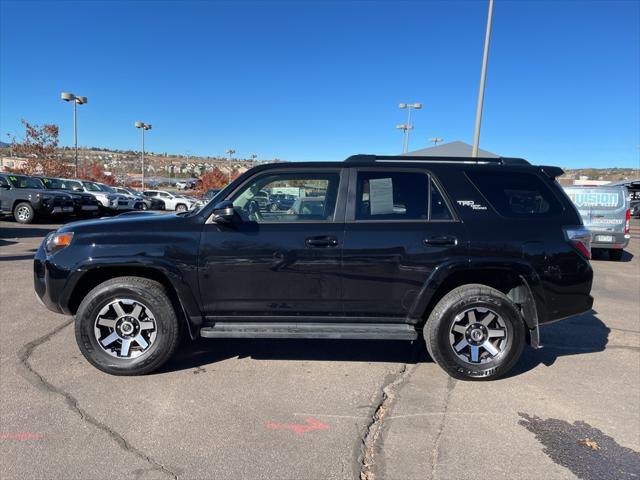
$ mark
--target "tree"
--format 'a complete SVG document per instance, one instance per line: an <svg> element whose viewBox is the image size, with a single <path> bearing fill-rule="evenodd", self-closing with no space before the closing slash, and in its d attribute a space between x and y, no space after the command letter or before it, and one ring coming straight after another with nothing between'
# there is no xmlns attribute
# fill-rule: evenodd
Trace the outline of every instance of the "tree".
<svg viewBox="0 0 640 480"><path fill-rule="evenodd" d="M115 185L115 180L112 175L106 175L103 166L97 162L93 162L92 164L86 165L79 169L79 177L84 179L109 185Z"/></svg>
<svg viewBox="0 0 640 480"><path fill-rule="evenodd" d="M53 124L36 125L30 123L23 119L21 122L25 128L25 136L23 142L18 142L15 137L12 140L12 148L14 153L18 156L26 159L25 165L20 169L22 173L30 175L37 173L57 177L68 177L74 172L71 166L66 164L57 154L58 140L59 130L57 125Z"/></svg>
<svg viewBox="0 0 640 480"><path fill-rule="evenodd" d="M201 177L199 182L197 186L197 189L202 192L205 192L211 189L215 189L222 188L227 185L228 181L227 175L226 175L217 168L214 168L212 171L204 173Z"/></svg>
<svg viewBox="0 0 640 480"><path fill-rule="evenodd" d="M231 181L235 180L237 178L241 175L241 172L237 169L233 169L231 173Z"/></svg>

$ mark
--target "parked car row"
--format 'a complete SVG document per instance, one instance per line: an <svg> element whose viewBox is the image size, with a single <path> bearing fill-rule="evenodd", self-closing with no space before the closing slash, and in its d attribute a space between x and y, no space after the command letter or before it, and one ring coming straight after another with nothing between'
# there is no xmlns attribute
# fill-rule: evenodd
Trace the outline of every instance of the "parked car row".
<svg viewBox="0 0 640 480"><path fill-rule="evenodd" d="M136 210L158 210L187 211L202 204L198 199L159 190L147 190L140 192L130 188L120 187L113 187L97 182L79 179L67 179L50 177L0 173L0 215L12 215L17 222L25 224L32 223L37 217L75 215L80 217L110 215Z"/></svg>

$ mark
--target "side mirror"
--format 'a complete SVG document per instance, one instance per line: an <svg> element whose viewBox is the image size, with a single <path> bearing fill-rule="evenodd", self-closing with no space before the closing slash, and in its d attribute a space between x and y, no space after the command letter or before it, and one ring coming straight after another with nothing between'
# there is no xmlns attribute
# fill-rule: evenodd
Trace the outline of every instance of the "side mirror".
<svg viewBox="0 0 640 480"><path fill-rule="evenodd" d="M215 205L212 217L213 222L218 223L227 223L231 222L235 214L233 204L232 202L227 200L228 201L223 201Z"/></svg>
<svg viewBox="0 0 640 480"><path fill-rule="evenodd" d="M10 185L6 184L2 184L1 186L0 184L0 188L7 190L10 190Z"/></svg>

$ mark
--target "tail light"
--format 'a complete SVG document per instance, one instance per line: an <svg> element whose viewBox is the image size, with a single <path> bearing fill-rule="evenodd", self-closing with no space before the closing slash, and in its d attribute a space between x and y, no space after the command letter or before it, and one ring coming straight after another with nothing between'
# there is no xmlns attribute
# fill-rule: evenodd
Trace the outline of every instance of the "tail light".
<svg viewBox="0 0 640 480"><path fill-rule="evenodd" d="M576 249L588 259L591 259L591 234L589 230L582 226L575 227L568 227L564 230L566 238Z"/></svg>
<svg viewBox="0 0 640 480"><path fill-rule="evenodd" d="M630 226L631 210L627 208L625 222L624 234L626 235L630 233Z"/></svg>

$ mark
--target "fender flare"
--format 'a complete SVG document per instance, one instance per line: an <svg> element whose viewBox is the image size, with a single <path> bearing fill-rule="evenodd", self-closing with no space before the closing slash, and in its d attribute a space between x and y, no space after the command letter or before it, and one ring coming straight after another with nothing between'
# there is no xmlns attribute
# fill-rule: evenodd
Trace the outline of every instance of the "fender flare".
<svg viewBox="0 0 640 480"><path fill-rule="evenodd" d="M124 277L128 268L140 268L154 271L165 278L174 290L191 338L195 339L198 335L199 329L203 321L203 317L194 292L182 273L173 263L156 258L152 260L148 257L135 258L127 257L102 257L94 260L86 260L75 266L67 281L63 290L67 294L60 300L60 304L68 313L71 296L83 278L101 268L122 268Z"/></svg>
<svg viewBox="0 0 640 480"><path fill-rule="evenodd" d="M539 348L539 324L543 322L546 302L545 296L541 281L534 268L524 260L516 258L474 259L470 261L455 261L447 262L437 267L425 282L411 308L408 315L411 322L416 324L423 320L424 315L438 290L452 275L467 271L491 271L502 270L518 276L524 288L513 289L509 294L515 303L522 305L522 315L530 334L530 343L535 348Z"/></svg>

